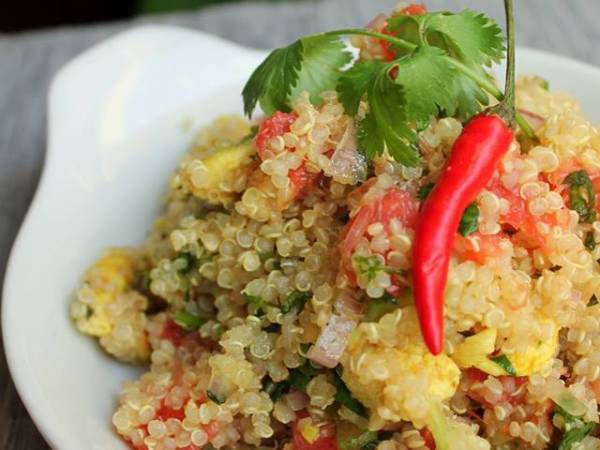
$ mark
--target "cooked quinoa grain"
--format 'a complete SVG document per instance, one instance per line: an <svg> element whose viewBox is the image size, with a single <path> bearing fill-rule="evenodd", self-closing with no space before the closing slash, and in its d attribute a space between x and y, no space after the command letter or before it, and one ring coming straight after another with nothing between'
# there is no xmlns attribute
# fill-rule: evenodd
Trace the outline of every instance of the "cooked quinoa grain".
<svg viewBox="0 0 600 450"><path fill-rule="evenodd" d="M369 161L362 155L355 117L348 116L336 91L321 92L319 103L306 92L296 96L291 109L251 122L237 116L220 117L199 133L171 178L162 213L139 248L108 248L85 274L69 309L78 331L96 337L103 350L121 361L146 365L146 372L138 379L124 384L112 419L114 430L134 449L164 450L213 448L354 449L402 450L407 449L554 449L564 435L589 428L573 449L600 449L597 432L600 379L600 221L598 202L591 205L589 221L573 205L569 175L582 172L595 190L600 184L600 130L587 121L575 100L565 94L547 90L538 77L529 76L517 82L517 107L534 118L535 142L518 134L490 181L474 200L478 210L475 233L456 236L445 294L445 345L443 354L434 357L423 343L412 295L412 252L420 207L441 173L464 123L453 117L434 118L419 135L420 165L406 168L385 152ZM385 58L381 44L367 36L353 39L363 60ZM372 24L374 29L383 29L385 16ZM369 107L361 101L358 114L365 115Z"/></svg>

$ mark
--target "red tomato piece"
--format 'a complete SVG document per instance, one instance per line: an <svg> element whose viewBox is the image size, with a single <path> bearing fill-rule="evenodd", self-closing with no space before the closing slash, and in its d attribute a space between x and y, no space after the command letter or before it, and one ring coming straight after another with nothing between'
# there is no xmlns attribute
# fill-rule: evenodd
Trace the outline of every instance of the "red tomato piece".
<svg viewBox="0 0 600 450"><path fill-rule="evenodd" d="M403 190L395 188L388 191L385 195L366 204L360 207L358 212L346 226L339 244L339 248L341 255L341 264L344 271L352 284L356 284L356 278L352 266L352 255L361 238L365 235L368 227L372 224L378 222L383 224L386 230L389 223L392 219L398 219L404 227L414 228L417 218L419 205L416 199L410 194ZM363 185L357 189L363 195L366 190ZM368 185L369 187L373 184L367 181Z"/></svg>
<svg viewBox="0 0 600 450"><path fill-rule="evenodd" d="M465 369L465 374L469 379L473 381L482 382L486 380L488 376L488 374L484 372L479 369L472 367Z"/></svg>
<svg viewBox="0 0 600 450"><path fill-rule="evenodd" d="M181 327L174 321L172 319L168 319L165 323L164 327L160 335L161 339L169 340L176 347L180 345L186 335L185 330Z"/></svg>
<svg viewBox="0 0 600 450"><path fill-rule="evenodd" d="M335 433L335 425L332 423L320 427L320 434L312 443L305 440L299 428L299 422L303 417L308 417L308 413L304 412L298 414L292 425L292 439L294 447L294 450L337 450L337 443Z"/></svg>
<svg viewBox="0 0 600 450"><path fill-rule="evenodd" d="M271 116L263 121L260 125L256 138L256 142L257 152L260 158L264 160L265 153L269 140L276 136L280 136L289 131L292 124L299 116L295 113L286 113L278 111Z"/></svg>
<svg viewBox="0 0 600 450"><path fill-rule="evenodd" d="M291 184L291 198L302 198L306 191L315 184L322 174L319 173L311 172L306 169L305 162L297 168L291 170L287 173Z"/></svg>
<svg viewBox="0 0 600 450"><path fill-rule="evenodd" d="M460 259L473 261L479 264L484 264L487 258L497 256L502 253L499 243L507 236L503 234L487 235L483 235L478 232L475 232L468 237L472 238L476 238L478 243L477 249L473 244L472 240L457 234L454 243L454 249Z"/></svg>
<svg viewBox="0 0 600 450"><path fill-rule="evenodd" d="M436 446L434 438L431 432L428 428L423 428L420 430L420 434L423 439L424 439L426 447L431 450L435 450Z"/></svg>

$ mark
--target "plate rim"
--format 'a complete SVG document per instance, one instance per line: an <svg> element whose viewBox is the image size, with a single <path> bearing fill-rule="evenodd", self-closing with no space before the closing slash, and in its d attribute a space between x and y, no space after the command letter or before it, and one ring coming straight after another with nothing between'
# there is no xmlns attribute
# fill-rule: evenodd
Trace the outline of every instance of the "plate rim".
<svg viewBox="0 0 600 450"><path fill-rule="evenodd" d="M2 291L1 319L2 339L9 373L18 394L33 422L48 444L54 448L63 448L64 441L62 428L50 426L53 421L44 415L40 407L35 405L36 399L28 392L23 365L18 356L18 339L9 332L13 328L7 324L10 313L18 299L13 297L12 293L22 278L15 268L17 258L23 257L22 250L32 224L33 211L37 210L47 186L50 182L48 166L50 161L54 159L59 151L51 143L50 136L54 132L52 126L53 118L51 114L54 105L57 100L57 89L80 64L87 64L87 58L93 58L94 54L107 47L116 45L137 34L154 35L155 40L165 33L176 33L210 41L247 55L265 56L265 51L245 47L214 35L193 29L175 26L150 24L136 26L116 34L98 43L78 54L57 71L49 85L46 101L47 121L48 127L46 133L48 139L39 181L34 195L20 226L9 252ZM522 55L537 56L557 63L573 65L576 70L596 72L600 79L600 67L565 56L546 51L518 46L518 52Z"/></svg>

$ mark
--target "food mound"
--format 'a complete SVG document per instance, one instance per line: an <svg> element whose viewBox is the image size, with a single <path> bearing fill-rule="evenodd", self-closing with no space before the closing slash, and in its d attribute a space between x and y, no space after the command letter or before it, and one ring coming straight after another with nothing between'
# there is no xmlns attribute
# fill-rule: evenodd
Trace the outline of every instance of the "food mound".
<svg viewBox="0 0 600 450"><path fill-rule="evenodd" d="M477 12L429 13L421 5L409 5L375 20L351 39L360 54L350 69L351 56L336 34L311 35L271 54L252 76L243 93L248 115L258 103L265 113L250 121L238 116L221 117L200 132L171 179L162 214L139 248L110 248L87 270L70 310L79 331L95 337L104 350L120 361L148 366L142 377L124 385L111 423L132 449L175 450L266 448L294 450L431 449L599 449L596 427L600 397L600 212L596 194L600 188L600 132L589 123L572 97L551 90L543 79L531 75L517 80L516 110L522 122L463 213L457 230L452 228L447 267L426 267L431 274L447 268L447 282L441 284L443 324L437 331L442 352L432 351L423 338L433 325L413 283L415 236L419 234L427 201L434 202L436 187L447 174L446 164L473 117L500 96L485 68L502 58L505 44L497 24Z"/></svg>

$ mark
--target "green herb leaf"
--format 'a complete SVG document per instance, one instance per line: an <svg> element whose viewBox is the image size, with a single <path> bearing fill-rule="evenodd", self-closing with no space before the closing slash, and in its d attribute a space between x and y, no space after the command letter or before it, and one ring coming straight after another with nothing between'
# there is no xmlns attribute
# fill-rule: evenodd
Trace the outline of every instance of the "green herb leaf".
<svg viewBox="0 0 600 450"><path fill-rule="evenodd" d="M340 444L340 450L366 450L370 448L370 444L377 444L379 440L378 439L378 433L374 431L365 431L355 437L345 441Z"/></svg>
<svg viewBox="0 0 600 450"><path fill-rule="evenodd" d="M275 382L269 377L265 377L265 381L263 383L263 389L270 397L272 401L276 401L279 398L285 393L289 391L290 385L287 381Z"/></svg>
<svg viewBox="0 0 600 450"><path fill-rule="evenodd" d="M459 59L470 66L491 66L494 62L498 63L502 59L505 49L502 31L498 24L483 14L467 9L457 14L446 12L439 12L415 17L421 24L421 30L427 42L444 50L449 54Z"/></svg>
<svg viewBox="0 0 600 450"><path fill-rule="evenodd" d="M347 408L352 411L359 416L367 418L368 416L367 412L365 408L352 394L342 379L340 375L336 372L335 378L335 382L336 390L335 398L339 403Z"/></svg>
<svg viewBox="0 0 600 450"><path fill-rule="evenodd" d="M598 304L599 302L595 294L594 295L593 294L587 304L587 307L590 307Z"/></svg>
<svg viewBox="0 0 600 450"><path fill-rule="evenodd" d="M379 272L398 273L400 270L392 267L386 266L382 260L380 256L375 255L369 256L356 255L353 259L356 265L359 275L366 275L368 281L372 281Z"/></svg>
<svg viewBox="0 0 600 450"><path fill-rule="evenodd" d="M306 388L311 379L321 371L312 365L308 361L300 367L290 370L290 374L288 378L289 384L296 389L302 391L306 391Z"/></svg>
<svg viewBox="0 0 600 450"><path fill-rule="evenodd" d="M577 423L577 421L582 417L573 415L566 411L563 407L556 403L555 402L554 409L554 413L562 416L565 424L570 424Z"/></svg>
<svg viewBox="0 0 600 450"><path fill-rule="evenodd" d="M301 92L306 91L310 94L310 99L313 104L318 105L322 102L320 95L323 91L334 90L341 74L340 69L347 65L351 61L352 57L346 46L340 39L335 36L318 35L313 37L305 38L301 39L303 46L303 53L302 66L298 78L298 82L292 89L290 99L297 97Z"/></svg>
<svg viewBox="0 0 600 450"><path fill-rule="evenodd" d="M401 86L394 82L390 77L389 72L395 65L378 62L377 67L367 89L367 97L369 108L369 112L364 119L360 121L358 129L358 139L361 149L367 158L371 159L377 155L381 155L386 150L397 161L407 166L416 166L419 162L419 156L416 144L416 132L409 124L406 113L405 100Z"/></svg>
<svg viewBox="0 0 600 450"><path fill-rule="evenodd" d="M417 198L422 202L426 199L435 186L433 182L430 182L420 187L417 193Z"/></svg>
<svg viewBox="0 0 600 450"><path fill-rule="evenodd" d="M395 82L402 86L402 92L404 96L406 116L407 121L419 121L425 125L429 123L430 118L437 116L442 111L449 110L454 107L454 99L453 92L448 89L448 85L457 74L455 68L449 64L444 51L434 47L422 46L417 48L414 52L398 61L398 71Z"/></svg>
<svg viewBox="0 0 600 450"><path fill-rule="evenodd" d="M357 63L352 67L341 75L336 89L338 91L340 100L347 114L354 117L358 111L360 102L367 91L374 77L382 68L382 62L377 60L368 60L366 61Z"/></svg>
<svg viewBox="0 0 600 450"><path fill-rule="evenodd" d="M459 232L461 235L466 237L476 231L478 227L478 221L480 213L478 207L475 203L471 203L465 210L459 224Z"/></svg>
<svg viewBox="0 0 600 450"><path fill-rule="evenodd" d="M489 359L498 365L509 375L513 376L517 376L517 374L516 370L507 356L502 354L494 357L490 357Z"/></svg>
<svg viewBox="0 0 600 450"><path fill-rule="evenodd" d="M184 310L180 310L175 313L173 317L174 321L179 325L185 329L190 331L199 329L206 321L206 320L200 317L190 313Z"/></svg>
<svg viewBox="0 0 600 450"><path fill-rule="evenodd" d="M594 186L585 169L570 173L563 181L569 185L569 208L579 213L579 223L592 223L596 218L596 199Z"/></svg>
<svg viewBox="0 0 600 450"><path fill-rule="evenodd" d="M180 252L177 256L176 260L177 259L179 259L184 260L185 264L179 271L184 274L188 273L195 267L197 263L197 259L196 258L192 253L188 252Z"/></svg>
<svg viewBox="0 0 600 450"><path fill-rule="evenodd" d="M289 294L283 302L281 306L281 310L284 315L290 312L300 313L303 310L306 303L312 296L312 292L303 292L295 290Z"/></svg>
<svg viewBox="0 0 600 450"><path fill-rule="evenodd" d="M399 307L398 303L394 297L387 293L383 293L385 294L381 297L376 299L371 299L367 308L364 319L368 322L378 322L380 318L389 313L394 311Z"/></svg>
<svg viewBox="0 0 600 450"><path fill-rule="evenodd" d="M351 55L345 50L345 46L337 37L322 34L306 37L298 40L286 47L274 50L253 73L242 91L245 113L250 117L258 102L264 112L269 115L278 110L283 111L289 111L290 99L302 91L308 91L312 101L318 104L320 100L319 94L323 91L334 88L341 73L340 69L351 60Z"/></svg>
<svg viewBox="0 0 600 450"><path fill-rule="evenodd" d="M588 250L593 251L596 247L596 243L594 237L594 233L590 231L586 235L584 243L585 246Z"/></svg>
<svg viewBox="0 0 600 450"><path fill-rule="evenodd" d="M225 400L221 398L212 391L211 390L207 390L207 397L214 402L218 404L220 404L224 403Z"/></svg>
<svg viewBox="0 0 600 450"><path fill-rule="evenodd" d="M588 422L590 423L585 423L582 427L574 428L565 433L562 438L556 450L570 450L578 443L593 432L595 428L596 424L592 422Z"/></svg>
<svg viewBox="0 0 600 450"><path fill-rule="evenodd" d="M259 101L264 112L269 115L278 110L289 111L288 100L292 88L297 82L302 63L303 42L300 39L287 47L276 49L261 63L248 80L242 92L245 113L250 117Z"/></svg>

